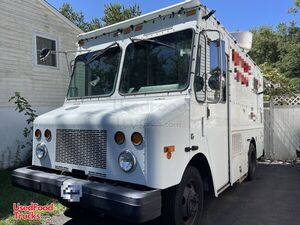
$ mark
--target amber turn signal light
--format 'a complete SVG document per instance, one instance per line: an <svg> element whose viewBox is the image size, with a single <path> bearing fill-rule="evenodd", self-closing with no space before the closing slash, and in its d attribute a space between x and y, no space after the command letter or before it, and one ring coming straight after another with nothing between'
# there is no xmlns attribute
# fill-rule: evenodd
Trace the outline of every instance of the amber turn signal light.
<svg viewBox="0 0 300 225"><path fill-rule="evenodd" d="M46 140L49 141L51 140L52 136L51 131L47 129L44 134Z"/></svg>
<svg viewBox="0 0 300 225"><path fill-rule="evenodd" d="M172 153L175 152L175 146L173 145L171 146L165 146L164 149L164 153L166 153L167 159L171 159L172 157Z"/></svg>
<svg viewBox="0 0 300 225"><path fill-rule="evenodd" d="M35 138L38 140L40 140L42 135L41 131L38 129L35 131Z"/></svg>
<svg viewBox="0 0 300 225"><path fill-rule="evenodd" d="M186 15L187 17L195 15L197 11L196 10L192 10L187 12L186 11Z"/></svg>
<svg viewBox="0 0 300 225"><path fill-rule="evenodd" d="M136 132L132 134L131 139L132 143L136 146L137 146L141 145L143 141L143 136L138 132Z"/></svg>
<svg viewBox="0 0 300 225"><path fill-rule="evenodd" d="M116 131L115 138L115 142L119 145L123 144L125 141L125 136L123 132L118 131L117 133Z"/></svg>

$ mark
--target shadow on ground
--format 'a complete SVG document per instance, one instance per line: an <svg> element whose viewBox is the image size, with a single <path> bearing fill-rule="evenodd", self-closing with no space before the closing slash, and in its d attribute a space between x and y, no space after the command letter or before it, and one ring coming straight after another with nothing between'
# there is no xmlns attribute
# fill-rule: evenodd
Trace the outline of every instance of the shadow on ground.
<svg viewBox="0 0 300 225"><path fill-rule="evenodd" d="M217 198L210 197L206 197L204 210L201 225L283 225L287 224L292 225L300 225L300 220L299 216L300 208L300 166L266 165L260 164L258 169L256 178L250 182L244 182L228 189ZM50 224L57 225L115 225L130 224L105 216L98 216L92 213L82 212L74 215L71 211L67 211L63 216L56 217ZM142 225L160 225L159 219Z"/></svg>

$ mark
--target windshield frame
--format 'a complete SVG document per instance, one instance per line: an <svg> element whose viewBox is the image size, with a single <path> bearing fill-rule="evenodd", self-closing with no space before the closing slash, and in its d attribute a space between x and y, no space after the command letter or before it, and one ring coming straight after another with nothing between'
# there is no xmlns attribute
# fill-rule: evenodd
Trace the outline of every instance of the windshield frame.
<svg viewBox="0 0 300 225"><path fill-rule="evenodd" d="M74 97L68 97L71 86L72 79L74 75L74 73L76 69L77 62L79 61L78 58L84 54L81 54L75 57L74 67L70 79L67 91L66 100L76 100L87 99L104 98L111 97L115 92L121 67L122 63L123 53L124 52L122 47L117 41L118 45L117 46L111 47L111 49L115 48L119 48L120 50L120 54L118 66L117 71L114 82L112 90L109 94L99 95L88 96ZM91 53L96 54L106 49L104 48L97 50L86 53L85 54L89 54Z"/></svg>
<svg viewBox="0 0 300 225"><path fill-rule="evenodd" d="M195 44L195 29L191 27L192 28L189 28L177 30L174 32L168 33L171 34L186 31L191 30L192 32L191 51L191 56L189 61L189 67L187 75L188 77L185 87L180 89L175 90L157 91L148 92L132 93L122 93L121 90L121 86L122 74L124 67L124 62L122 64L122 69L120 75L118 87L118 91L119 95L124 97L127 96L149 95L153 94L168 93L180 92L180 93L186 90L190 87L192 66ZM161 34L163 35L158 35L150 38L148 39L153 39L158 38L169 34ZM131 43L126 46L126 47L123 54L124 54L124 59L122 60L125 61L126 53L127 49Z"/></svg>

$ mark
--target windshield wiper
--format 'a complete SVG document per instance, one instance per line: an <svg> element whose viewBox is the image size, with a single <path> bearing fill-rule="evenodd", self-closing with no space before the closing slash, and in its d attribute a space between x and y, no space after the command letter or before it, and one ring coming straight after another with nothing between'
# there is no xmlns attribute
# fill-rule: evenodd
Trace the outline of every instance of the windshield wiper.
<svg viewBox="0 0 300 225"><path fill-rule="evenodd" d="M116 42L112 43L112 44L108 46L104 49L99 52L95 53L86 63L86 65L90 64L92 62L96 59L104 54L112 47L116 45L119 47L119 46L118 42Z"/></svg>
<svg viewBox="0 0 300 225"><path fill-rule="evenodd" d="M143 39L135 38L131 38L129 39L133 42L131 43L146 42L147 42L160 45L163 46L167 46L165 47L171 48L176 50L176 48L172 46L162 42L156 40L150 39Z"/></svg>

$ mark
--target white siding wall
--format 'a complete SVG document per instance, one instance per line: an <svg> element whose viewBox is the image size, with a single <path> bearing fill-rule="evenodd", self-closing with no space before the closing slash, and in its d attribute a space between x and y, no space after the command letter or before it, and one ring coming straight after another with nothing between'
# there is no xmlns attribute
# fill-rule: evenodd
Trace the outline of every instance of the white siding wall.
<svg viewBox="0 0 300 225"><path fill-rule="evenodd" d="M64 99L69 80L66 60L64 55L59 55L58 68L52 68L40 66L36 66L35 50L34 43L34 34L52 37L58 40L58 50L76 50L76 38L79 33L78 30L71 26L53 12L46 7L38 0L1 0L0 3L0 166L10 165L14 160L13 156L18 148L18 143L22 142L22 130L25 126L25 119L14 110L14 104L8 103L8 99L17 91L29 101L32 106L40 112L44 112L63 104Z"/></svg>

